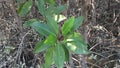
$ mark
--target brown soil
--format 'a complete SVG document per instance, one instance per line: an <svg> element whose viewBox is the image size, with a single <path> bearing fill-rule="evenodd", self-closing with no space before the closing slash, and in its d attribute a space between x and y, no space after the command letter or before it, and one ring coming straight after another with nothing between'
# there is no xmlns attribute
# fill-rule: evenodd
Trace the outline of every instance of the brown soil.
<svg viewBox="0 0 120 68"><path fill-rule="evenodd" d="M29 14L22 18L21 18L17 16L15 10L16 12L15 7L21 3L18 3L13 0L0 0L0 43L0 68L39 68L40 65L44 62L43 59L44 52L37 55L33 54L33 51L32 53L35 44L39 39L38 35L35 32L35 31L29 28L26 29L22 28L22 23L24 23L24 21L29 19L32 18L41 18L41 17L37 10L35 6L33 6L33 7ZM120 0L95 0L95 4L94 5L95 9L92 8L92 4L91 2L88 6L88 23L89 21L88 28L89 28L88 31L87 36L88 34L88 48L91 52L91 54L87 55L86 61L87 59L87 64L88 68L120 68ZM67 15L66 13L62 13L69 17L73 15L76 16L76 17L81 15L81 9L80 11L81 5L81 0L75 0L74 3L70 0L68 0L69 2L70 2L67 11ZM77 55L73 55L73 62L74 68L80 68L80 62L79 58L81 58ZM80 27L79 32L82 32ZM94 14L93 15L93 10L94 10ZM67 1L67 0L63 0L63 1ZM61 3L65 3L67 2L63 2ZM65 65L66 67L68 66L66 65ZM11 5L12 3L12 7Z"/></svg>

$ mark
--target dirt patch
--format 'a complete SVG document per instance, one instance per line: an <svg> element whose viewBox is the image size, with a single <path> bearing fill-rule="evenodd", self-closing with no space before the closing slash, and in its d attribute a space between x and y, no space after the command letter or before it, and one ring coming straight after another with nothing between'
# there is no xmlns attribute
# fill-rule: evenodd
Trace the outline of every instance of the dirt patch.
<svg viewBox="0 0 120 68"><path fill-rule="evenodd" d="M88 48L91 52L92 53L87 56L87 62L88 68L102 68L106 67L111 68L119 68L120 64L120 4L119 6L120 2L119 0L95 0L94 7L95 5L94 11L92 8L91 2L90 5L88 7L88 23L89 21L88 28L89 28L88 33ZM9 1L0 1L0 43L0 68L20 68L18 67L27 68L31 68L29 67L35 68L39 68L40 64L41 64L45 61L43 61L44 56L44 52L37 55L33 54L33 51L32 53L35 44L39 39L38 35L35 32L35 31L29 28L27 29L22 28L22 32L21 33L20 27L23 27L21 26L18 27L19 22L18 24L17 19L15 14L10 5L12 3ZM74 4L72 1L68 0L69 1L69 5L67 11L67 16L69 17L73 15L77 17L77 16L81 15L81 0L75 0ZM23 18L21 18L21 22L23 23L26 20L30 18L41 18L41 17L37 10L35 6L34 6L30 13ZM74 68L79 68L80 64L79 58L81 58L77 55L73 55ZM80 27L79 32L82 32L81 28ZM14 2L15 5L18 5L16 4L18 3ZM93 10L94 12L96 14L93 14Z"/></svg>

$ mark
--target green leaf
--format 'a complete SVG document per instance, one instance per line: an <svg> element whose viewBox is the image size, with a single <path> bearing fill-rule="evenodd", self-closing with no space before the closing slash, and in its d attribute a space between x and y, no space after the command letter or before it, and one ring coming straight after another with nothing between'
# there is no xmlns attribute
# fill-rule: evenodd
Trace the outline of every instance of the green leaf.
<svg viewBox="0 0 120 68"><path fill-rule="evenodd" d="M57 7L53 5L49 5L47 9L46 10L46 15L48 15L52 16L54 14L58 15L59 14L65 10L66 6L67 5L63 5L57 6Z"/></svg>
<svg viewBox="0 0 120 68"><path fill-rule="evenodd" d="M66 9L66 5L61 5L57 7L56 7L54 11L55 11L55 14L60 14L62 12Z"/></svg>
<svg viewBox="0 0 120 68"><path fill-rule="evenodd" d="M55 48L51 47L47 49L45 55L45 68L50 68L50 66L53 62L53 55L54 49Z"/></svg>
<svg viewBox="0 0 120 68"><path fill-rule="evenodd" d="M37 66L38 68L45 68L45 63L41 64L40 66ZM41 67L40 66L41 66Z"/></svg>
<svg viewBox="0 0 120 68"><path fill-rule="evenodd" d="M46 16L51 16L52 17L54 13L55 9L55 6L53 5L49 5L47 9L46 10Z"/></svg>
<svg viewBox="0 0 120 68"><path fill-rule="evenodd" d="M30 10L32 6L32 0L28 0L28 1L24 3L18 8L17 12L19 16L25 16Z"/></svg>
<svg viewBox="0 0 120 68"><path fill-rule="evenodd" d="M50 4L55 4L55 0L46 0L44 1Z"/></svg>
<svg viewBox="0 0 120 68"><path fill-rule="evenodd" d="M69 50L76 54L89 54L89 52L86 46L87 45L82 43L82 42L75 39L73 39L74 41L70 43L67 43L67 46Z"/></svg>
<svg viewBox="0 0 120 68"><path fill-rule="evenodd" d="M69 31L70 33L70 31L73 26L74 21L74 17L72 17L70 18L64 22L64 23L62 27L62 34L65 36Z"/></svg>
<svg viewBox="0 0 120 68"><path fill-rule="evenodd" d="M37 0L37 6L40 13L44 16L45 16L45 5L44 0Z"/></svg>
<svg viewBox="0 0 120 68"><path fill-rule="evenodd" d="M43 41L39 41L35 46L34 51L34 53L38 53L43 51L50 47L48 44L44 44Z"/></svg>
<svg viewBox="0 0 120 68"><path fill-rule="evenodd" d="M75 30L78 28L80 28L78 27L82 24L83 20L83 17L81 16L76 18L75 19L74 24L72 29Z"/></svg>
<svg viewBox="0 0 120 68"><path fill-rule="evenodd" d="M41 23L40 24L40 20L35 19L31 19L27 21L25 21L25 24L24 22L23 27L27 27L32 26L38 33L39 34L45 36L50 35L48 33L54 34L52 32L54 31L50 30L50 29L47 24ZM47 32L47 33L44 32L48 31ZM40 26L39 27L39 25L40 25ZM35 27L36 26L38 27ZM40 30L39 31L39 29L40 29ZM40 33L40 31L41 31L41 32ZM51 31L51 32L50 33L50 31Z"/></svg>
<svg viewBox="0 0 120 68"><path fill-rule="evenodd" d="M57 36L58 31L58 27L57 23L52 17L48 16L46 16L47 22L47 23L49 26L52 31L53 29L53 31Z"/></svg>
<svg viewBox="0 0 120 68"><path fill-rule="evenodd" d="M25 27L25 28L30 26L32 23L37 22L39 21L36 19L29 19L29 20L24 22L23 27Z"/></svg>
<svg viewBox="0 0 120 68"><path fill-rule="evenodd" d="M51 35L50 35L45 39L44 43L47 44L54 45L56 43L57 39L55 36Z"/></svg>
<svg viewBox="0 0 120 68"><path fill-rule="evenodd" d="M64 50L65 54L65 61L68 62L69 60L69 50L65 47L67 46L63 44L62 46Z"/></svg>
<svg viewBox="0 0 120 68"><path fill-rule="evenodd" d="M89 52L87 48L87 44L85 44L85 43L82 39L82 38L79 34L75 33L74 35L75 36L68 39L67 40L67 48L71 51L76 54L89 54Z"/></svg>
<svg viewBox="0 0 120 68"><path fill-rule="evenodd" d="M50 29L48 25L43 23L37 22L35 22L31 24L31 27L34 29L40 34L44 36L47 36L51 34L51 35L55 36L55 35Z"/></svg>
<svg viewBox="0 0 120 68"><path fill-rule="evenodd" d="M58 43L59 44L55 46L54 53L54 58L55 64L57 67L58 68L63 68L63 66L65 59L65 54L64 50L62 46L62 44Z"/></svg>
<svg viewBox="0 0 120 68"><path fill-rule="evenodd" d="M74 43L77 47L77 49L75 51L76 54L89 54L89 52L87 48L87 44L86 44L78 38L73 38L75 39Z"/></svg>
<svg viewBox="0 0 120 68"><path fill-rule="evenodd" d="M69 50L76 54L88 54L89 53L86 47L82 44L77 42L78 43L73 42L71 43L67 43L67 46Z"/></svg>

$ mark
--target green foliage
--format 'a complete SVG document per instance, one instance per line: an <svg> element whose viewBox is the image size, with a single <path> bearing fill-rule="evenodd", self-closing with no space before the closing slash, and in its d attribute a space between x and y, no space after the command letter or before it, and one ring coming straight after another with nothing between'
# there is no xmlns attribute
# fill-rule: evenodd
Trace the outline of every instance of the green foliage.
<svg viewBox="0 0 120 68"><path fill-rule="evenodd" d="M45 16L45 4L44 0L37 0L37 6L40 13L44 16Z"/></svg>
<svg viewBox="0 0 120 68"><path fill-rule="evenodd" d="M30 26L33 22L40 22L36 19L30 19L27 21L25 21L25 24L24 22L23 27L25 27L25 28Z"/></svg>
<svg viewBox="0 0 120 68"><path fill-rule="evenodd" d="M55 4L55 1L53 0L46 0L44 1L50 4Z"/></svg>
<svg viewBox="0 0 120 68"><path fill-rule="evenodd" d="M38 53L43 51L50 47L49 44L45 44L43 41L39 41L35 46L36 46L34 49L34 53Z"/></svg>
<svg viewBox="0 0 120 68"><path fill-rule="evenodd" d="M59 13L63 12L66 7L66 5L61 5L55 8L55 13L57 14L61 14Z"/></svg>
<svg viewBox="0 0 120 68"><path fill-rule="evenodd" d="M78 27L82 24L83 20L83 17L81 16L77 18L76 18L74 22L74 24L72 30L76 30L78 28L80 28Z"/></svg>
<svg viewBox="0 0 120 68"><path fill-rule="evenodd" d="M70 31L73 26L74 21L74 17L72 17L70 18L64 22L64 23L61 30L62 30L62 33L64 36L68 34L69 31L70 33Z"/></svg>
<svg viewBox="0 0 120 68"><path fill-rule="evenodd" d="M63 27L59 27L58 23L60 23L58 22L64 18L61 17L67 18L60 14L60 13L65 10L66 6L67 5L63 5L57 6L55 5L55 1L53 0L37 0L36 3L38 9L40 13L45 19L44 21L36 19L31 19L27 21L26 20L24 24L22 25L25 27L32 27L36 32L42 36L45 36L46 38L44 40L40 41L36 44L34 49L34 53L38 53L44 51L45 51L45 59L44 57L45 63L43 64L43 68L51 68L49 67L53 64L55 64L57 68L62 68L65 61L68 62L69 60L69 53L71 52L75 54L87 54L90 52L87 49L87 45L82 39L81 35L74 31L82 24L83 18L82 16L76 18L73 16L69 18L65 21L64 22L62 26ZM25 8L27 7L23 5L22 4L22 8L24 8L24 9L20 9L18 14L24 14L30 10L27 9L27 11L25 10L25 13L24 12L23 12ZM31 4L31 0L30 0L29 1L25 2L25 4L29 2L30 1L30 2ZM45 7L46 3L50 5L47 5L47 7Z"/></svg>
<svg viewBox="0 0 120 68"><path fill-rule="evenodd" d="M51 64L52 64L54 60L53 55L54 57L54 47L51 47L47 49L45 55L45 68L49 68Z"/></svg>
<svg viewBox="0 0 120 68"><path fill-rule="evenodd" d="M46 24L38 22L35 22L30 25L33 29L34 29L40 34L44 36L47 36L51 34L51 35L55 35L52 31L51 29L50 31L50 27Z"/></svg>
<svg viewBox="0 0 120 68"><path fill-rule="evenodd" d="M25 16L30 10L32 6L32 0L28 0L28 1L24 3L18 8L17 12L19 16Z"/></svg>
<svg viewBox="0 0 120 68"><path fill-rule="evenodd" d="M59 43L55 46L54 51L55 51L54 54L54 60L55 64L57 67L58 68L63 68L63 64L65 60L65 53L61 43Z"/></svg>
<svg viewBox="0 0 120 68"><path fill-rule="evenodd" d="M47 23L49 26L52 31L53 29L53 31L56 35L58 32L58 26L56 21L50 16L46 16Z"/></svg>
<svg viewBox="0 0 120 68"><path fill-rule="evenodd" d="M44 43L46 44L55 45L53 44L57 41L57 37L52 35L50 35L45 39Z"/></svg>
<svg viewBox="0 0 120 68"><path fill-rule="evenodd" d="M84 43L81 37L78 33L73 33L75 34L68 39L67 40L67 48L71 51L76 54L88 54L89 53L87 49L87 44Z"/></svg>
<svg viewBox="0 0 120 68"><path fill-rule="evenodd" d="M69 48L68 50L65 44L62 44L63 50L64 48L65 56L65 61L68 62L69 60Z"/></svg>

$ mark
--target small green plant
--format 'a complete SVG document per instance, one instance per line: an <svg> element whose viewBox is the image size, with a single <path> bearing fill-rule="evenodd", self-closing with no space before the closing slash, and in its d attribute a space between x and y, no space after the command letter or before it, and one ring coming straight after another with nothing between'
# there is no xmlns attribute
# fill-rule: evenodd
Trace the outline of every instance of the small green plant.
<svg viewBox="0 0 120 68"><path fill-rule="evenodd" d="M64 21L63 25L62 26L58 25L59 21L63 18L61 14L59 13L63 12L66 7L66 5L64 5L56 6L54 0L37 0L36 3L37 6L40 13L45 19L46 20L31 19L27 21L22 25L25 27L31 27L41 36L45 36L45 39L41 41L41 40L36 44L34 49L34 53L38 53L44 51L45 51L45 55L44 57L45 63L43 64L43 68L50 68L50 65L55 64L57 68L62 68L65 61L68 62L69 60L69 54L70 52L76 54L87 54L90 52L87 50L87 46L82 39L81 35L76 32L75 30L82 24L83 18L82 16L76 18L73 16ZM25 15L30 9L32 5L32 1L30 0L26 2L18 9L18 14L21 16ZM47 8L45 5L47 2Z"/></svg>

